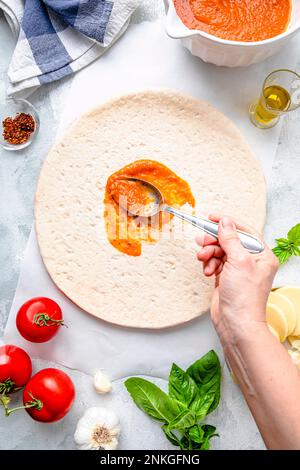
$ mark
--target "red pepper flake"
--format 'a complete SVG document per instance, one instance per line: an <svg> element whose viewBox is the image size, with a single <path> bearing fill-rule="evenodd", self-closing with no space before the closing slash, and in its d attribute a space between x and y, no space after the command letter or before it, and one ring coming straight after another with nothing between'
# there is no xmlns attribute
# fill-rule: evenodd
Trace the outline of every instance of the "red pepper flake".
<svg viewBox="0 0 300 470"><path fill-rule="evenodd" d="M2 123L3 127L3 138L8 142L13 145L19 145L27 142L31 135L35 129L35 122L33 118L30 114L22 113L18 113L14 118L8 117L4 119Z"/></svg>

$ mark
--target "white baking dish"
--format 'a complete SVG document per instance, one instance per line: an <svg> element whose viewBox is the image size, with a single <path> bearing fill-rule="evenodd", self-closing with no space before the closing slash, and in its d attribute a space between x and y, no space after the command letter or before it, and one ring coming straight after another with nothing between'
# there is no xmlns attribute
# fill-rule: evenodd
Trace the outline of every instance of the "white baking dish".
<svg viewBox="0 0 300 470"><path fill-rule="evenodd" d="M266 40L254 42L231 41L222 39L202 31L188 29L183 23L177 14L174 5L173 0L164 0L167 12L166 25L167 34L174 39L179 39L186 48L194 55L199 57L206 62L212 63L216 65L234 67L245 66L262 61L276 53L300 30L300 0L293 0L293 7L291 20L288 29L282 34Z"/></svg>

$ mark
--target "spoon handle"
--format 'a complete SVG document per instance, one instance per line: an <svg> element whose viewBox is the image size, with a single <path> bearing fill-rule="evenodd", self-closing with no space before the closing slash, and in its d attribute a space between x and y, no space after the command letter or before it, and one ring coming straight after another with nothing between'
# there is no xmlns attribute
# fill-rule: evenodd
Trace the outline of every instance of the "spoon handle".
<svg viewBox="0 0 300 470"><path fill-rule="evenodd" d="M168 206L163 206L162 210L178 217L190 223L194 226L200 229L206 233L218 239L218 223L213 222L207 219L203 218L196 217L185 213ZM256 254L260 253L264 250L264 246L261 241L251 234L238 230L237 230L242 246L246 249L251 253Z"/></svg>

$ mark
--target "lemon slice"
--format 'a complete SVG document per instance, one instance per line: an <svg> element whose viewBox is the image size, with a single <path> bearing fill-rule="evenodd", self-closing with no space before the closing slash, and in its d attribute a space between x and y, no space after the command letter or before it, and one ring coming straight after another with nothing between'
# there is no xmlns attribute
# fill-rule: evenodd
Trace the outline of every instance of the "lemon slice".
<svg viewBox="0 0 300 470"><path fill-rule="evenodd" d="M285 315L281 309L276 305L271 303L267 303L266 314L266 320L269 326L270 326L277 332L281 342L285 341L288 331L288 324Z"/></svg>
<svg viewBox="0 0 300 470"><path fill-rule="evenodd" d="M280 340L280 338L278 333L272 326L268 324L268 327L270 331L276 338L276 340L277 338L279 342Z"/></svg>
<svg viewBox="0 0 300 470"><path fill-rule="evenodd" d="M293 303L292 302L287 296L283 295L277 291L275 291L270 293L268 301L269 302L277 306L282 310L286 317L288 325L288 335L292 334L296 326L297 317L296 310Z"/></svg>
<svg viewBox="0 0 300 470"><path fill-rule="evenodd" d="M292 302L296 311L296 325L292 333L293 336L300 336L300 287L292 286L285 286L275 291L278 293L284 295Z"/></svg>
<svg viewBox="0 0 300 470"><path fill-rule="evenodd" d="M292 347L298 350L299 352L300 350L300 337L298 336L288 336L288 340Z"/></svg>

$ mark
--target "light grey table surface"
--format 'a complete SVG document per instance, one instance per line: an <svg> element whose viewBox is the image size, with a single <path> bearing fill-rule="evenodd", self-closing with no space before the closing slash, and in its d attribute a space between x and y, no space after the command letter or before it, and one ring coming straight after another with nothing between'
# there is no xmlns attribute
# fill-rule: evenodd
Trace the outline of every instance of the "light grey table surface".
<svg viewBox="0 0 300 470"><path fill-rule="evenodd" d="M42 162L55 137L61 109L72 79L68 78L60 82L42 87L30 97L30 101L36 106L40 115L41 124L40 133L44 137L34 142L27 150L16 152L10 152L0 149L0 269L0 337L3 333L18 280L20 265L33 221L33 201L37 179ZM1 78L6 71L14 48L14 39L4 18L0 12L0 87L2 87ZM163 11L163 5L161 0L143 0L140 7L133 15L132 22L137 23L144 21L154 21Z"/></svg>
<svg viewBox="0 0 300 470"><path fill-rule="evenodd" d="M43 160L54 139L64 99L71 83L71 79L66 79L61 83L44 87L38 90L30 99L39 111L41 119L41 134L44 138L38 139L29 149L19 152L7 152L0 149L0 298L0 338L3 332L18 280L20 265L33 221L33 201L37 178ZM299 208L300 192L299 178L300 174L300 113L295 113L284 121L277 153L273 167L273 181L269 188L268 202L268 224L266 228L267 239L271 239L274 233L284 235L291 225L300 221L300 212ZM73 448L72 434L68 418L63 426L66 430L64 439L56 437L56 426L50 430L41 430L28 417L26 422L18 417L16 425L3 423L0 416L0 428L1 436L0 449L47 448ZM14 41L7 24L0 13L0 77L7 69L14 46ZM164 10L161 0L144 0L131 21L138 23L145 20L152 21ZM291 272L293 278L297 266L294 261L286 270ZM82 388L85 378L78 373L74 380L80 382ZM245 418L246 425L253 426L249 418ZM139 441L145 439L142 432ZM86 386L86 395L90 393ZM253 448L249 442L249 448Z"/></svg>

